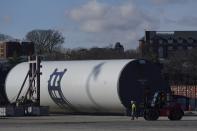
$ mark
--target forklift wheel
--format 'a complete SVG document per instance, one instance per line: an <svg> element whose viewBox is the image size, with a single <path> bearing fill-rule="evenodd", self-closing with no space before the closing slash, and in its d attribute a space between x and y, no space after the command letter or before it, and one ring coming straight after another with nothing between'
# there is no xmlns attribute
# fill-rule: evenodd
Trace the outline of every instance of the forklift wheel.
<svg viewBox="0 0 197 131"><path fill-rule="evenodd" d="M154 109L147 109L146 111L145 109L144 115L144 119L147 120L154 121L158 119L159 118L159 114L158 110Z"/></svg>
<svg viewBox="0 0 197 131"><path fill-rule="evenodd" d="M183 109L177 109L179 110L175 109L173 109L170 111L170 115L168 116L169 120L181 120L182 116L183 118L184 112L181 110Z"/></svg>

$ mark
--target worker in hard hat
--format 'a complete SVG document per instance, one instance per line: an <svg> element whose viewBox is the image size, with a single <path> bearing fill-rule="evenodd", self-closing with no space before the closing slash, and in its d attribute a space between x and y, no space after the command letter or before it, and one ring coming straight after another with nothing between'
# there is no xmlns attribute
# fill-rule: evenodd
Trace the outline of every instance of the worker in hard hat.
<svg viewBox="0 0 197 131"><path fill-rule="evenodd" d="M137 111L136 102L135 101L131 101L131 120L134 120L135 117L138 118L137 115Z"/></svg>

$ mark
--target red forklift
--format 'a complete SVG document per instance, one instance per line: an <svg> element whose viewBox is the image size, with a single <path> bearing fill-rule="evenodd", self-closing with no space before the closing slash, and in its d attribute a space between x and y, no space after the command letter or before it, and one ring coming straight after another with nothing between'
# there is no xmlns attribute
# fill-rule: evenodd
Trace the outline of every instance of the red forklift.
<svg viewBox="0 0 197 131"><path fill-rule="evenodd" d="M145 102L144 115L144 119L147 120L153 121L158 119L160 115L161 116L166 116L170 119L168 120L181 120L181 119L184 115L184 111L182 109L180 104L176 102L172 95L170 93L166 93L161 91L157 92L155 92L155 93L152 100L149 102Z"/></svg>

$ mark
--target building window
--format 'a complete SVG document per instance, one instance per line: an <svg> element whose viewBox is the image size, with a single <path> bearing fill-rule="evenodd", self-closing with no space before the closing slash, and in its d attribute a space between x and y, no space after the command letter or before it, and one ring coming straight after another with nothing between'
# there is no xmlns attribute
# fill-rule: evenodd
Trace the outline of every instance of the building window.
<svg viewBox="0 0 197 131"><path fill-rule="evenodd" d="M171 51L174 49L173 46L168 46L168 50Z"/></svg>
<svg viewBox="0 0 197 131"><path fill-rule="evenodd" d="M180 36L177 41L179 42L177 43L181 43L179 44L183 43L183 40Z"/></svg>
<svg viewBox="0 0 197 131"><path fill-rule="evenodd" d="M188 38L188 43L190 43L190 44L194 42L194 39L191 37Z"/></svg>
<svg viewBox="0 0 197 131"><path fill-rule="evenodd" d="M162 44L163 42L164 41L160 39L159 42L159 44Z"/></svg>
<svg viewBox="0 0 197 131"><path fill-rule="evenodd" d="M151 52L155 51L154 50L153 47L149 48L150 53Z"/></svg>
<svg viewBox="0 0 197 131"><path fill-rule="evenodd" d="M153 40L151 38L150 43L153 44Z"/></svg>
<svg viewBox="0 0 197 131"><path fill-rule="evenodd" d="M4 49L0 49L0 52L4 52Z"/></svg>
<svg viewBox="0 0 197 131"><path fill-rule="evenodd" d="M192 46L188 46L187 49L190 50L194 48Z"/></svg>
<svg viewBox="0 0 197 131"><path fill-rule="evenodd" d="M178 47L177 46L173 46L173 50L177 50Z"/></svg>
<svg viewBox="0 0 197 131"><path fill-rule="evenodd" d="M168 43L171 44L173 43L173 39L171 37L169 40L168 38Z"/></svg>
<svg viewBox="0 0 197 131"><path fill-rule="evenodd" d="M159 57L162 58L164 57L163 52L164 48L163 50L163 47L159 47L158 53L159 51Z"/></svg>
<svg viewBox="0 0 197 131"><path fill-rule="evenodd" d="M178 46L178 50L182 50L184 48L182 46Z"/></svg>

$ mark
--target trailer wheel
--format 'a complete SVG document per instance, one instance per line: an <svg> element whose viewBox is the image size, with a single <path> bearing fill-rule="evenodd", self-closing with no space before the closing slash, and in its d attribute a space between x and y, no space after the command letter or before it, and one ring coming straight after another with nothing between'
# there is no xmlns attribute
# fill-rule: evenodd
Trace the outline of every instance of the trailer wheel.
<svg viewBox="0 0 197 131"><path fill-rule="evenodd" d="M145 109L144 115L144 119L147 120L153 121L158 119L159 118L159 114L158 110L154 109L147 109L146 111Z"/></svg>
<svg viewBox="0 0 197 131"><path fill-rule="evenodd" d="M168 115L169 120L181 120L182 116L183 118L184 113L182 109L172 109L170 112L169 117Z"/></svg>

